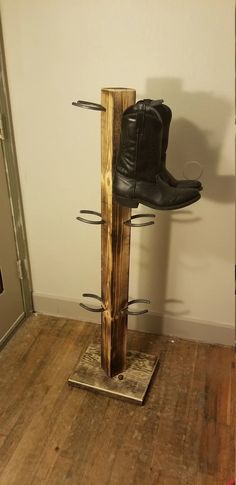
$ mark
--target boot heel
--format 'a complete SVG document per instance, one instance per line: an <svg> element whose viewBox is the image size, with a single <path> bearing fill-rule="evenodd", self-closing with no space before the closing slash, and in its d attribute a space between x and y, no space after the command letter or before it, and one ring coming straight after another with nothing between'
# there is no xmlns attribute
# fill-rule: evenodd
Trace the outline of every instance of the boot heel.
<svg viewBox="0 0 236 485"><path fill-rule="evenodd" d="M115 196L115 198L116 202L122 206L128 207L131 208L137 208L139 204L139 201L136 199L131 199L123 197Z"/></svg>

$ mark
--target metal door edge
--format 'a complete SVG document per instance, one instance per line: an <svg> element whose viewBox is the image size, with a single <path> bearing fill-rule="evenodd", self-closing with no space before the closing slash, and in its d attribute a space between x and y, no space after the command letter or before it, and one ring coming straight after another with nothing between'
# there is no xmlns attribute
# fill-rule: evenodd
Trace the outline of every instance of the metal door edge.
<svg viewBox="0 0 236 485"><path fill-rule="evenodd" d="M12 118L10 104L10 98L8 86L6 65L4 49L4 45L2 25L0 17L0 70L1 74L0 79L0 104L1 120L0 141L2 145L9 193L13 222L16 244L17 257L22 270L20 279L25 315L29 315L33 311L32 290L32 283L28 249L24 216L18 168Z"/></svg>
<svg viewBox="0 0 236 485"><path fill-rule="evenodd" d="M0 340L0 352L9 340L11 338L18 327L25 319L25 313L22 313L17 319L11 326L9 330L8 330Z"/></svg>

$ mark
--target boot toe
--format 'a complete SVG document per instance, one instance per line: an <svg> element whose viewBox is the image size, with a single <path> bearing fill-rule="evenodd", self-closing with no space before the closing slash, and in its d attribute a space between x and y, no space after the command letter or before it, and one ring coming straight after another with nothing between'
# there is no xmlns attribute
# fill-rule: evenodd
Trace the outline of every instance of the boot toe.
<svg viewBox="0 0 236 485"><path fill-rule="evenodd" d="M191 189L191 188L199 190L203 190L201 189L203 188L201 182L197 180L180 180L179 182L178 180L176 186L180 188L187 188Z"/></svg>
<svg viewBox="0 0 236 485"><path fill-rule="evenodd" d="M158 177L157 179L157 183L163 195L162 200L166 201L165 202L165 206L163 209L167 209L168 208L172 210L182 208L193 203L197 201L201 198L201 195L197 189L193 188L188 188L172 187L165 183Z"/></svg>
<svg viewBox="0 0 236 485"><path fill-rule="evenodd" d="M176 198L176 205L179 205L179 207L184 207L191 204L195 202L201 198L201 195L197 189L189 188L179 189L181 188L176 188L176 189L178 192L178 194Z"/></svg>

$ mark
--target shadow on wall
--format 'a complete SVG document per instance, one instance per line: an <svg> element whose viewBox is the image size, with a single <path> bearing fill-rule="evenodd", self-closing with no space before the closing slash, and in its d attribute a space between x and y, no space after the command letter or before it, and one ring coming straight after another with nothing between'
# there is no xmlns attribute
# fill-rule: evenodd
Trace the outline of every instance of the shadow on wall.
<svg viewBox="0 0 236 485"><path fill-rule="evenodd" d="M163 97L165 101L171 108L173 112L173 119L171 124L169 144L167 157L168 165L176 176L183 177L184 166L191 161L196 161L203 167L203 174L202 181L204 185L204 197L222 203L233 202L235 197L235 185L234 176L228 175L218 175L218 169L224 141L229 120L233 111L233 107L227 99L216 97L210 93L202 92L187 92L182 89L182 81L178 79L173 79L165 78L163 79L148 79L147 86L146 97L157 99ZM178 118L175 117L175 113L178 113ZM193 117L195 122L192 121Z"/></svg>
<svg viewBox="0 0 236 485"><path fill-rule="evenodd" d="M202 174L201 178L204 188L203 197L224 204L234 202L234 176L228 175L218 175L219 162L222 155L222 148L226 133L227 126L233 109L230 103L225 99L216 97L210 93L202 92L185 92L182 87L182 81L178 79L148 79L145 93L137 93L137 99L146 98L158 99L163 98L166 104L172 108L173 116L170 131L169 144L167 154L167 165L171 172L178 178L183 178L184 172L190 179L192 174L187 172L189 162L196 161L202 168ZM142 260L137 263L140 265L139 290L140 297L149 298L158 310L159 317L152 315L145 317L148 330L152 332L155 321L155 331L163 332L163 315L177 318L186 317L190 312L185 306L184 301L173 298L166 300L166 292L168 272L170 239L171 235L171 222L182 224L194 224L202 220L191 206L185 209L176 211L158 211L156 223L146 234L143 229L140 235L140 245ZM141 276L148 267L148 282ZM202 264L200 257L198 271ZM138 328L138 321L132 326ZM178 112L178 119L174 116Z"/></svg>

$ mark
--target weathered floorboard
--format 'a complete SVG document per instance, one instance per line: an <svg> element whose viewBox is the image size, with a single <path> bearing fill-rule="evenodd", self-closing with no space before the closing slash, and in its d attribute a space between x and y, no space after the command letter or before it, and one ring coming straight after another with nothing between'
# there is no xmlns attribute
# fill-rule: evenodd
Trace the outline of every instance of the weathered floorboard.
<svg viewBox="0 0 236 485"><path fill-rule="evenodd" d="M160 355L160 367L152 382L145 405L141 407L68 386L67 379L88 345L99 340L100 326L45 316L33 316L24 323L0 354L0 483L4 485L65 485L120 485L124 483L128 485L225 485L234 473L234 395L235 389L234 366L234 350L230 348L187 341L136 332L128 332L128 348Z"/></svg>

